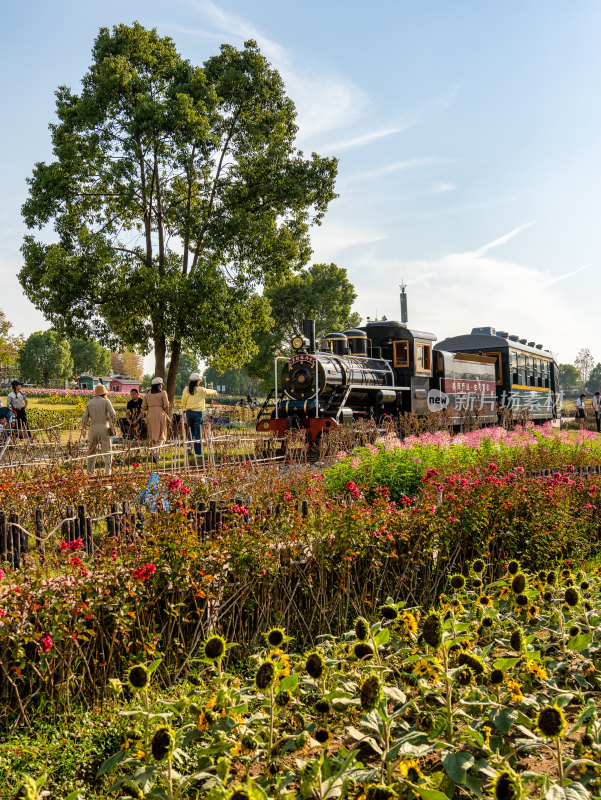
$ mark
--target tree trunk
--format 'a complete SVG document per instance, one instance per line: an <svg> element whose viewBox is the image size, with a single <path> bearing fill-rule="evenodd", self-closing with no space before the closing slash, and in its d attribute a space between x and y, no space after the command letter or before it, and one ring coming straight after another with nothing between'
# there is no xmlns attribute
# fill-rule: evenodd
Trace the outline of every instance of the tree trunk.
<svg viewBox="0 0 601 800"><path fill-rule="evenodd" d="M172 405L174 401L177 376L181 351L181 340L174 340L171 342L170 361L166 384L166 388L169 400Z"/></svg>
<svg viewBox="0 0 601 800"><path fill-rule="evenodd" d="M164 334L154 339L155 367L155 372L154 377L159 377L164 378L165 372L166 343Z"/></svg>

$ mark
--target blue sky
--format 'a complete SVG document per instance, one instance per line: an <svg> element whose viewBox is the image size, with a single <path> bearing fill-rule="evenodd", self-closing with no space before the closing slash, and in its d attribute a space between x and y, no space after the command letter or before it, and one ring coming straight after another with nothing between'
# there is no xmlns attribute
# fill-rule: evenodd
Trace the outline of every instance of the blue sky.
<svg viewBox="0 0 601 800"><path fill-rule="evenodd" d="M601 104L599 100L601 4L593 0L569 4L552 0L502 2L389 0L368 4L362 1L188 0L106 0L102 3L67 0L28 0L4 6L0 53L3 124L0 128L2 187L0 195L0 305L19 332L27 334L48 324L23 296L16 277L20 264L19 249L25 229L19 215L33 163L51 158L47 125L53 119L55 88L62 83L75 89L89 66L92 43L100 27L136 20L173 38L183 55L199 65L225 41L238 46L254 37L274 66L279 69L298 111L300 148L339 156L338 200L332 203L322 226L313 233L314 261L332 261L346 267L358 293L355 309L364 316L398 318L398 284L403 277L408 284L410 324L444 337L489 324L544 344L563 361L572 361L581 347L590 347L596 361L601 359L601 342L597 342L601 257Z"/></svg>

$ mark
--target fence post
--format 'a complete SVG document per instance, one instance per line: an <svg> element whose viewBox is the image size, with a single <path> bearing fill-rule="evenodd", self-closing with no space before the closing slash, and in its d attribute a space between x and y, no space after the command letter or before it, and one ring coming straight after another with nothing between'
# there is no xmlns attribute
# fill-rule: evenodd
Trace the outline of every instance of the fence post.
<svg viewBox="0 0 601 800"><path fill-rule="evenodd" d="M198 535L201 540L203 539L206 531L207 525L207 514L206 505L204 501L200 501L198 505L196 513Z"/></svg>
<svg viewBox="0 0 601 800"><path fill-rule="evenodd" d="M40 554L43 562L45 559L45 545L43 523L43 510L38 508L35 510L35 528L36 546Z"/></svg>
<svg viewBox="0 0 601 800"><path fill-rule="evenodd" d="M75 509L73 505L68 505L66 508L66 517L69 519L66 523L66 529L67 533L66 540L69 543L75 539L75 519L73 519L75 516Z"/></svg>
<svg viewBox="0 0 601 800"><path fill-rule="evenodd" d="M11 511L9 519L9 536L12 540L12 563L15 568L20 568L20 548L21 542L20 531L18 527L19 521L19 515Z"/></svg>
<svg viewBox="0 0 601 800"><path fill-rule="evenodd" d="M9 545L7 535L7 528L6 511L0 511L0 561L9 561L8 555Z"/></svg>
<svg viewBox="0 0 601 800"><path fill-rule="evenodd" d="M85 544L86 552L90 555L92 555L94 551L94 546L92 528L92 520L90 517L86 517L85 522Z"/></svg>
<svg viewBox="0 0 601 800"><path fill-rule="evenodd" d="M207 532L212 532L215 528L215 522L217 510L217 503L214 499L209 502L209 510L207 522Z"/></svg>

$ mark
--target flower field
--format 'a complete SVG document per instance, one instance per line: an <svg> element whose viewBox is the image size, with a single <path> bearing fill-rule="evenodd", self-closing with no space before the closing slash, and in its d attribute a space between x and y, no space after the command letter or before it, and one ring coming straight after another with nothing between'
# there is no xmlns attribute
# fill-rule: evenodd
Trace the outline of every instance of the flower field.
<svg viewBox="0 0 601 800"><path fill-rule="evenodd" d="M4 565L0 576L0 683L8 745L0 751L0 790L3 768L15 773L6 786L16 792L19 774L40 781L20 796L86 797L211 798L350 798L370 800L416 797L432 800L465 796L581 798L598 796L597 769L601 770L598 709L601 604L595 563L600 551L601 452L594 436L527 428L509 432L495 429L455 438L430 434L401 442L390 437L339 456L329 467L238 468L165 480L153 511L143 504L147 475L132 473L107 485L59 471L42 485L0 485L0 509L18 509L23 529L33 531L38 508L47 526L43 550L31 535L20 571ZM34 771L18 757L20 743L50 710L61 729L83 714L106 720L112 732L95 751L93 773L83 768L67 780L41 756ZM93 519L93 549L81 539L64 537L60 523L67 507L83 504ZM199 524L200 505L219 502L218 525ZM112 503L132 507L123 524L108 524Z"/></svg>

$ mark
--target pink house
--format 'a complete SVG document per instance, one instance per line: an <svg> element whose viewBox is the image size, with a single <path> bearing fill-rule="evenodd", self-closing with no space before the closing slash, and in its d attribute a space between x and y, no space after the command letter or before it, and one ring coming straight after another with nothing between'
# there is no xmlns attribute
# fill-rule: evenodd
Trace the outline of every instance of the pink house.
<svg viewBox="0 0 601 800"><path fill-rule="evenodd" d="M140 385L140 380L130 376L117 375L110 378L110 383L109 390L112 392L127 393L134 389L139 391Z"/></svg>

